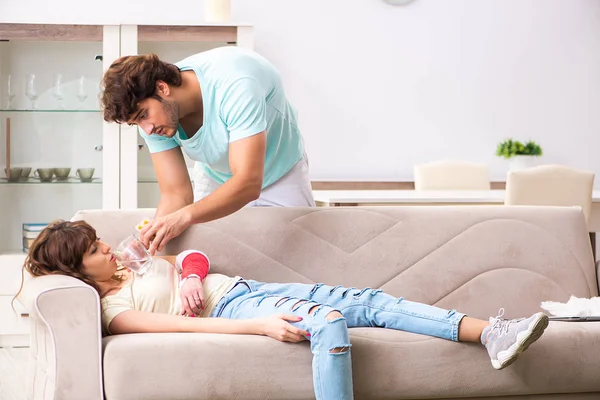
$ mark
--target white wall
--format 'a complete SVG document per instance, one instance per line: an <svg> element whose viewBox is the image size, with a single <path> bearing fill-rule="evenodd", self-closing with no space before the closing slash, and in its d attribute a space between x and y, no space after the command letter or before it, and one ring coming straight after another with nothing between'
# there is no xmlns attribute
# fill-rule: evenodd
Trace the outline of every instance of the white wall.
<svg viewBox="0 0 600 400"><path fill-rule="evenodd" d="M398 180L411 179L413 163L442 158L460 158L489 163L495 179L503 179L507 164L494 156L495 144L509 135L521 140L534 139L544 147L546 161L559 162L600 172L600 117L600 0L417 0L406 7L391 7L379 0L233 0L234 21L254 24L256 31L256 49L275 63L283 73L289 94L300 113L300 123L307 141L313 179L353 179ZM0 22L129 23L200 23L203 19L203 1L179 1L173 9L160 0L120 1L30 0L25 8L21 1L0 0ZM80 4L92 7L84 12Z"/></svg>

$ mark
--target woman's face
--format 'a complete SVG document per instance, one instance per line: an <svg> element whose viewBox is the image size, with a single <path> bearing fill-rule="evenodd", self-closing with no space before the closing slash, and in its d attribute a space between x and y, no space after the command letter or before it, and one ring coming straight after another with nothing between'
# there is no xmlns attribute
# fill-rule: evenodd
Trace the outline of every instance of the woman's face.
<svg viewBox="0 0 600 400"><path fill-rule="evenodd" d="M108 281L117 271L118 266L114 254L110 251L111 249L109 245L97 239L84 254L83 261L83 266L84 272L97 282Z"/></svg>

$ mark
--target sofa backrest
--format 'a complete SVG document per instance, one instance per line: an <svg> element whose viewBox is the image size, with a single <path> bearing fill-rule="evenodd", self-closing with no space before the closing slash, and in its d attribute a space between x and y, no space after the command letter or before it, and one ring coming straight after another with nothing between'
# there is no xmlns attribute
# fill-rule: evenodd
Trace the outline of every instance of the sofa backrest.
<svg viewBox="0 0 600 400"><path fill-rule="evenodd" d="M162 254L175 254L186 249L198 249L207 253L211 260L211 271L271 282L296 282L363 287L381 288L392 295L449 309L455 308L474 317L487 318L503 307L507 317L523 316L540 310L540 302L548 300L565 302L570 296L589 297L598 295L598 286L587 228L581 209L562 207L493 206L411 206L391 207L303 208L246 208L228 217L208 223L194 225L168 244ZM143 218L152 218L154 209L113 211L93 210L80 212L72 219L84 219L94 226L103 240L114 246L124 237L134 231L134 226Z"/></svg>

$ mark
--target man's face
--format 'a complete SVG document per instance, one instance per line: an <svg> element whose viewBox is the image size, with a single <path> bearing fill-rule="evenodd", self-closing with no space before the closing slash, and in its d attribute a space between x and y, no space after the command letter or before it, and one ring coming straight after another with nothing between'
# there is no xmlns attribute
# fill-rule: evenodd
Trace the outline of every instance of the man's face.
<svg viewBox="0 0 600 400"><path fill-rule="evenodd" d="M128 123L131 124L137 124L142 130L148 134L154 134L166 137L172 137L176 134L179 122L179 111L178 106L175 101L166 99L159 100L155 98L148 98L138 103L138 108L132 118Z"/></svg>

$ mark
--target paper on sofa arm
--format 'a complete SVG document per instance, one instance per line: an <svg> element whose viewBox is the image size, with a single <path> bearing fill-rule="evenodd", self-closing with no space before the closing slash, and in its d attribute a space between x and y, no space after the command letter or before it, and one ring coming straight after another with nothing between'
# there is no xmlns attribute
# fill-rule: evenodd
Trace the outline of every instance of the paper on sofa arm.
<svg viewBox="0 0 600 400"><path fill-rule="evenodd" d="M541 308L554 316L578 317L581 316L600 316L600 297L586 298L578 298L574 296L571 296L567 303L563 303L550 301L541 302Z"/></svg>

